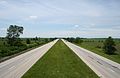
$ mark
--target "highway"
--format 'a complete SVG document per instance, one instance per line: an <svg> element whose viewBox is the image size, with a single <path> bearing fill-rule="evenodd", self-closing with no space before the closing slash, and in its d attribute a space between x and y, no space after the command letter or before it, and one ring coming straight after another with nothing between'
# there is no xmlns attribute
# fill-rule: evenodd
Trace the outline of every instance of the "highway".
<svg viewBox="0 0 120 78"><path fill-rule="evenodd" d="M63 42L72 50L73 50L73 52L81 58L83 62L87 64L100 78L120 78L120 64L117 63L103 57L92 52L82 48L74 44L62 39Z"/></svg>
<svg viewBox="0 0 120 78"><path fill-rule="evenodd" d="M58 40L58 39L54 41L53 41L42 46L32 50L20 55L8 60L1 63L0 64L0 78L21 78L25 72L27 72L31 67L32 66L47 52Z"/></svg>

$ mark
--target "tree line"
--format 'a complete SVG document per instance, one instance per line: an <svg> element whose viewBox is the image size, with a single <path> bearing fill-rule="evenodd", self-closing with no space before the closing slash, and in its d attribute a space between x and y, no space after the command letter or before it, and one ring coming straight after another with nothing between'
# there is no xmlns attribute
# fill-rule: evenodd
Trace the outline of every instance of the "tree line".
<svg viewBox="0 0 120 78"><path fill-rule="evenodd" d="M114 52L118 49L115 48L115 43L112 37L110 35L109 37L105 39L105 41L102 40L102 41L99 40L98 42L102 42L103 44L103 48L102 46L103 51L107 54L111 54L109 55L116 53ZM66 40L73 43L82 44L84 42L83 39L84 38L75 37L77 38L70 37L72 38L67 37L69 38L63 38ZM89 41L91 40L86 41L89 42L94 42L94 40Z"/></svg>

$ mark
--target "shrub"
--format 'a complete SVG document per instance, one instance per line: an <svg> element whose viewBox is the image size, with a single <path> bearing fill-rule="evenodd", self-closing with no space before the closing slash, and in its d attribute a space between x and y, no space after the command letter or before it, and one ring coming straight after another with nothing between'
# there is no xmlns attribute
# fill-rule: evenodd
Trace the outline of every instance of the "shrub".
<svg viewBox="0 0 120 78"><path fill-rule="evenodd" d="M105 41L104 43L104 47L103 48L106 54L114 54L114 53L116 50L117 49L113 46L115 46L115 42L113 41L112 37L108 37Z"/></svg>
<svg viewBox="0 0 120 78"><path fill-rule="evenodd" d="M28 44L32 43L31 42L30 39L27 39L26 42Z"/></svg>
<svg viewBox="0 0 120 78"><path fill-rule="evenodd" d="M99 45L97 45L96 48L101 48L101 46Z"/></svg>
<svg viewBox="0 0 120 78"><path fill-rule="evenodd" d="M73 41L76 43L80 43L80 44L84 41L80 38L78 37Z"/></svg>
<svg viewBox="0 0 120 78"><path fill-rule="evenodd" d="M10 50L5 48L1 49L1 55L2 57L7 56L10 54Z"/></svg>

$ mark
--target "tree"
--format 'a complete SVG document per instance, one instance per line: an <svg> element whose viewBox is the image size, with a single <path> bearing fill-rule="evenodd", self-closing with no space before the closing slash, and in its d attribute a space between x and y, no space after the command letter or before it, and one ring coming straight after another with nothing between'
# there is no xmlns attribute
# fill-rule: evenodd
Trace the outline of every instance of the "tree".
<svg viewBox="0 0 120 78"><path fill-rule="evenodd" d="M48 42L48 38L45 38L45 42L47 43Z"/></svg>
<svg viewBox="0 0 120 78"><path fill-rule="evenodd" d="M30 39L27 39L26 42L28 44L32 43L31 42Z"/></svg>
<svg viewBox="0 0 120 78"><path fill-rule="evenodd" d="M75 37L77 38L73 41L76 43L79 43L80 38L79 37Z"/></svg>
<svg viewBox="0 0 120 78"><path fill-rule="evenodd" d="M69 37L65 39L70 42L74 42L75 40L75 38L71 37L70 39Z"/></svg>
<svg viewBox="0 0 120 78"><path fill-rule="evenodd" d="M74 39L75 43L82 43L83 41L81 38L77 37L76 37L75 41Z"/></svg>
<svg viewBox="0 0 120 78"><path fill-rule="evenodd" d="M113 46L115 46L115 42L113 41L112 37L109 37L105 40L103 48L106 54L114 54L114 53L116 50L117 49Z"/></svg>
<svg viewBox="0 0 120 78"><path fill-rule="evenodd" d="M37 35L35 38L36 42L38 39Z"/></svg>
<svg viewBox="0 0 120 78"><path fill-rule="evenodd" d="M9 44L12 46L18 45L19 43L19 46L21 42L19 41L21 41L19 37L21 33L22 35L23 33L24 28L20 26L14 25L10 25L8 29L7 30L7 36L6 37L8 41L8 45Z"/></svg>
<svg viewBox="0 0 120 78"><path fill-rule="evenodd" d="M32 40L35 40L36 43L38 41L38 37L37 36Z"/></svg>

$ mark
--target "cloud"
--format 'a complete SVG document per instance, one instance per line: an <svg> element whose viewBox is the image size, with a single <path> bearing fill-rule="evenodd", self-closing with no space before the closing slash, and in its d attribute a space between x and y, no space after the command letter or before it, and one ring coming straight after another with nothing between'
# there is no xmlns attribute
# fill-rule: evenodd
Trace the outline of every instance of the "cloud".
<svg viewBox="0 0 120 78"><path fill-rule="evenodd" d="M30 19L37 19L37 16L29 16Z"/></svg>
<svg viewBox="0 0 120 78"><path fill-rule="evenodd" d="M1 0L0 3L1 4L6 4L8 2L4 0Z"/></svg>
<svg viewBox="0 0 120 78"><path fill-rule="evenodd" d="M29 15L31 16L22 17L22 20L21 21L19 20L21 23L22 21L26 22L30 22L30 20L32 24L34 22L38 19L38 16L36 15Z"/></svg>
<svg viewBox="0 0 120 78"><path fill-rule="evenodd" d="M86 28L88 27L84 28L80 27L78 29L77 27L75 31L75 29L65 30L59 29L58 31L57 29L52 31L45 31L47 32L42 31L38 31L33 33L32 31L28 31L23 34L24 37L28 36L29 37L36 37L34 36L43 37L86 37L84 38L88 37L90 38L91 37L95 38L96 37L97 38L102 37L106 37L110 36L119 38L119 36L120 38L119 33L120 35L119 30L114 29L110 28L104 29L106 28Z"/></svg>
<svg viewBox="0 0 120 78"><path fill-rule="evenodd" d="M29 20L30 19L34 20L38 18L38 16L34 16L36 15L32 16L29 16Z"/></svg>
<svg viewBox="0 0 120 78"><path fill-rule="evenodd" d="M4 28L0 28L0 35L1 37L5 37L6 33L6 30L8 29Z"/></svg>
<svg viewBox="0 0 120 78"><path fill-rule="evenodd" d="M92 22L91 26L95 26L94 22L93 24Z"/></svg>
<svg viewBox="0 0 120 78"><path fill-rule="evenodd" d="M98 36L96 35L100 33L104 36L105 34L101 33L104 32L111 34L114 32L116 33L112 35L116 35L120 26L120 18L117 16L120 16L120 1L116 0L110 0L108 4L108 1L106 0L90 0L92 1L86 0L51 0L53 1L47 0L34 0L36 1L30 0L0 0L0 24L2 24L0 27L1 28L7 24L8 25L12 23L25 25L24 26L29 30L33 30L31 31L33 35L41 33L41 32L38 31L44 31L44 33L47 29L48 33L42 36L48 35L47 36L52 35L50 36L55 35L57 36L57 34L61 36L68 35L68 36L74 34L75 37L75 33L81 34L89 36L91 35ZM108 31L109 28L113 28L114 30L115 31L111 30ZM34 31L33 28L40 29ZM25 36L31 36L29 33ZM0 31L3 31L5 29L0 29ZM68 26L72 28L71 29L67 28ZM48 27L44 28L47 24ZM49 33L50 31L54 31L50 33ZM102 30L98 29L101 28L102 28ZM67 31L62 31L65 30ZM88 34L91 33L93 34ZM43 27L41 27L42 25ZM33 27L34 26L36 27ZM103 30L104 28L104 31ZM60 32L57 32L58 31ZM73 32L74 30L74 33ZM39 33L36 33L37 32ZM62 33L63 32L65 33ZM95 32L97 33L94 33Z"/></svg>
<svg viewBox="0 0 120 78"><path fill-rule="evenodd" d="M78 28L80 26L78 25L74 25L75 28Z"/></svg>
<svg viewBox="0 0 120 78"><path fill-rule="evenodd" d="M0 28L0 31L6 31L8 29L4 28Z"/></svg>

